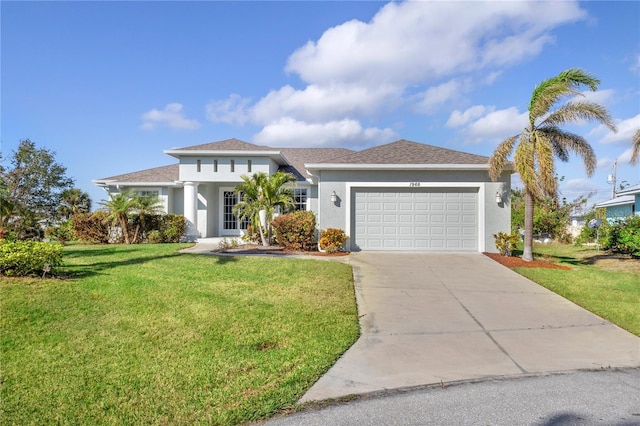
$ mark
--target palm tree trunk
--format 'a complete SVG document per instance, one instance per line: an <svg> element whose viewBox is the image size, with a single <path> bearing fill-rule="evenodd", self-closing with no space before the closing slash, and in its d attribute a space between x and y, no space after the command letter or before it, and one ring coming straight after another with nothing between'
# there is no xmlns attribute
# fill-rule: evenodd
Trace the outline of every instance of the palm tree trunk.
<svg viewBox="0 0 640 426"><path fill-rule="evenodd" d="M120 225L122 229L123 236L124 238L125 244L130 244L129 238L127 225L127 221L126 217L124 217L120 216Z"/></svg>
<svg viewBox="0 0 640 426"><path fill-rule="evenodd" d="M260 236L262 243L263 246L266 247L269 245L267 240L265 237L263 229L261 225L258 226Z"/></svg>
<svg viewBox="0 0 640 426"><path fill-rule="evenodd" d="M532 261L533 259L532 249L533 237L533 227L534 205L534 199L529 191L525 191L525 200L524 235L524 248L523 252L522 259L526 261Z"/></svg>

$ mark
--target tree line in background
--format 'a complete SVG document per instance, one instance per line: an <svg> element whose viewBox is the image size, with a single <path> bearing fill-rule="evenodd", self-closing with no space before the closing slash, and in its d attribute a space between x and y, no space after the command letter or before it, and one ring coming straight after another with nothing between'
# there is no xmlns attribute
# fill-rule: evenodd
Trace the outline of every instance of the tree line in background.
<svg viewBox="0 0 640 426"><path fill-rule="evenodd" d="M92 203L88 194L74 187L74 182L66 173L66 168L55 160L55 153L45 148L40 148L30 139L21 140L17 149L10 158L7 166L0 164L0 238L7 240L29 240L38 241L48 238L64 242L77 239L89 242L115 242L136 243L152 240L156 242L178 242L184 233L184 218L161 214L162 206L157 196L143 196L129 191L111 195L109 200L100 203L103 208L91 214Z"/></svg>

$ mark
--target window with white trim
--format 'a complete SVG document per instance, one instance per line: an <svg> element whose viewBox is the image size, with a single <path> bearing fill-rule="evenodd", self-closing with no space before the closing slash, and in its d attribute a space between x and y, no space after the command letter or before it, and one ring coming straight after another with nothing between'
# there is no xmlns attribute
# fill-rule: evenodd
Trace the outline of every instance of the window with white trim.
<svg viewBox="0 0 640 426"><path fill-rule="evenodd" d="M154 196L158 197L159 195L159 191L157 190L140 190L136 192L141 196Z"/></svg>
<svg viewBox="0 0 640 426"><path fill-rule="evenodd" d="M294 196L294 211L303 210L307 210L307 188L293 188Z"/></svg>

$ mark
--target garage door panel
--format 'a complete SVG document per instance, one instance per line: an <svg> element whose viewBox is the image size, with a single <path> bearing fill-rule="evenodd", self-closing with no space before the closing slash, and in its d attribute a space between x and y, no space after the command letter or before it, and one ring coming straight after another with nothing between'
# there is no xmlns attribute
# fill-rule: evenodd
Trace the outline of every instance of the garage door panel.
<svg viewBox="0 0 640 426"><path fill-rule="evenodd" d="M354 202L353 211L355 235L351 235L354 247L364 250L416 250L431 251L456 250L475 251L478 247L478 200L477 189L465 188L366 189L354 189Z"/></svg>

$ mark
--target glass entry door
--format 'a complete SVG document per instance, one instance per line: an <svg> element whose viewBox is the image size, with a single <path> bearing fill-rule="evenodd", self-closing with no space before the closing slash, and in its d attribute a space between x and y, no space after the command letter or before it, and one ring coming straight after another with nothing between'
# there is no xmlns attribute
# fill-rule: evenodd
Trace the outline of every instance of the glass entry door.
<svg viewBox="0 0 640 426"><path fill-rule="evenodd" d="M247 217L243 221L239 222L233 211L234 207L242 197L242 194L237 194L233 191L223 191L223 213L222 217L223 231L228 234L239 234L239 233L231 231L246 230L251 220Z"/></svg>

